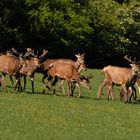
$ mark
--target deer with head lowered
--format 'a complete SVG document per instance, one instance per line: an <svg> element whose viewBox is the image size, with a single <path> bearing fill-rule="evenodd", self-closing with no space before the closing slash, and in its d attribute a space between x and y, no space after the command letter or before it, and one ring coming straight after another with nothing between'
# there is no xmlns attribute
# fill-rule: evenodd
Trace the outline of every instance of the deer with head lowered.
<svg viewBox="0 0 140 140"><path fill-rule="evenodd" d="M114 66L109 65L109 66L103 68L102 72L104 76L104 80L101 83L99 87L98 93L97 96L98 100L101 97L103 88L106 86L108 86L107 94L109 98L110 93L112 98L114 101L114 95L112 87L113 87L113 84L116 84L121 86L121 93L122 91L125 99L125 103L127 103L129 100L128 94L129 92L129 88L134 86L133 85L136 83L139 73L140 75L140 67L138 62L130 60L132 59L130 57L129 59L126 55L124 58L131 63L131 65L130 63L131 68L120 67Z"/></svg>
<svg viewBox="0 0 140 140"><path fill-rule="evenodd" d="M81 71L85 69L85 65L84 56L86 54L82 54L78 53L79 54L75 55L77 59L78 60L74 61L70 59L62 59L64 58L56 59L48 59L42 63L40 69L41 67L41 70L44 75L42 79L43 82L46 88L47 87L49 90L50 88L48 85L48 81L52 80L50 79L52 78L48 77L48 73L47 72L49 69L50 65L51 65L56 62L61 61L68 63L74 66L79 73L81 73ZM64 88L64 80L62 79L60 79L60 86L63 91L63 93L65 93ZM47 82L45 82L45 78L47 78ZM42 91L45 92L45 90Z"/></svg>
<svg viewBox="0 0 140 140"><path fill-rule="evenodd" d="M88 78L81 77L78 71L75 67L75 66L67 62L65 62L61 60L58 61L53 63L49 66L48 72L47 74L55 79L52 82L52 93L54 94L55 92L54 87L56 83L56 78L58 78L62 80L66 80L68 85L68 98L71 94L72 96L72 86L75 82L79 92L78 97L82 96L81 95L81 93L80 84L84 86L85 88L89 89L91 88L89 84L89 79L92 77ZM63 94L65 94L64 92Z"/></svg>
<svg viewBox="0 0 140 140"><path fill-rule="evenodd" d="M34 75L37 69L40 65L40 63L44 57L45 57L48 52L47 50L43 50L43 53L39 56L38 56L34 54L34 50L30 48L27 48L27 52L26 55L27 53L29 57L28 58L27 60L26 58L26 66L24 66L20 69L19 73L20 71L21 78L23 75L24 79L24 91L26 87L26 77L30 77L31 78L32 92L33 94L34 92Z"/></svg>

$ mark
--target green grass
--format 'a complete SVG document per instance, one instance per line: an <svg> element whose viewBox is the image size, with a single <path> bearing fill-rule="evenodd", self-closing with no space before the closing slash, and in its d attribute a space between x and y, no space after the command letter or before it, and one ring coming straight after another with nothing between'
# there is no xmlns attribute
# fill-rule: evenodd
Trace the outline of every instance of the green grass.
<svg viewBox="0 0 140 140"><path fill-rule="evenodd" d="M31 92L30 81L28 81L27 92L17 93L10 92L6 93L0 93L0 140L28 140L26 139L35 140L45 140L49 139L56 140L95 140L132 140L136 140L140 138L140 118L139 120L140 112L140 106L137 101L137 103L125 104L119 100L117 86L115 89L115 95L116 99L114 102L106 100L106 95L104 94L100 100L95 100L99 85L102 78L101 71L93 69L88 69L84 74L92 73L95 75L91 81L92 90L87 90L82 87L82 98L69 97L71 98L64 97L57 87L57 96L50 95L50 94L47 90L45 94L41 94L43 87L41 80L42 74L35 74L35 91L39 94L32 94ZM76 90L74 95L76 96L78 90ZM8 85L10 85L8 78L7 79ZM11 92L12 90L10 87L9 89Z"/></svg>

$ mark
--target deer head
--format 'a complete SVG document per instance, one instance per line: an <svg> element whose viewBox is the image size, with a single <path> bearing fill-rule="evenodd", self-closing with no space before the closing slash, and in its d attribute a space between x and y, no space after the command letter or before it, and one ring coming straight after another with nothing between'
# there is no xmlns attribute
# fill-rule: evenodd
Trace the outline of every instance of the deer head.
<svg viewBox="0 0 140 140"><path fill-rule="evenodd" d="M127 55L123 57L127 60L127 61L131 63L130 65L132 69L132 74L136 74L140 75L140 62L137 62L135 57L133 61L131 58L131 57L130 55L129 59Z"/></svg>
<svg viewBox="0 0 140 140"><path fill-rule="evenodd" d="M86 77L82 75L81 77L80 75L80 84L82 84L85 88L90 89L91 89L90 82L89 80L94 76L92 75L90 75Z"/></svg>

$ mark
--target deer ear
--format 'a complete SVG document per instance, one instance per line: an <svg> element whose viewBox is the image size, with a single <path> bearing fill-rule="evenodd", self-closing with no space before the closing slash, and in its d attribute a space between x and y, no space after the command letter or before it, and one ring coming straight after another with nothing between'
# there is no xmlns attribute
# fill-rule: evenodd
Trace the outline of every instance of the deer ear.
<svg viewBox="0 0 140 140"><path fill-rule="evenodd" d="M78 59L78 55L75 54L75 55Z"/></svg>
<svg viewBox="0 0 140 140"><path fill-rule="evenodd" d="M78 54L75 54L75 55L77 58L81 56L79 52Z"/></svg>

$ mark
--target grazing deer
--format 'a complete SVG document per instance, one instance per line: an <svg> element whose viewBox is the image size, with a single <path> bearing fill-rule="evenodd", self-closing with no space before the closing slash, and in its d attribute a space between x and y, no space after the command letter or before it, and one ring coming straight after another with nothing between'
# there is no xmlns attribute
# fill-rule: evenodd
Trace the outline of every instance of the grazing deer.
<svg viewBox="0 0 140 140"><path fill-rule="evenodd" d="M60 79L65 80L67 81L68 87L68 98L72 93L72 84L75 83L76 83L76 85L78 88L79 93L78 96L79 98L81 95L81 93L80 84L84 86L85 88L89 89L91 88L89 84L89 79L86 79L82 77L80 77L80 75L78 71L75 67L75 66L70 63L60 60L59 61L52 63L49 67L48 71L48 75L54 78L54 80L57 76ZM52 87L53 85L52 89L53 95L55 92L54 87L56 82L52 81L55 83L52 83ZM63 94L65 94L64 92L63 90Z"/></svg>
<svg viewBox="0 0 140 140"><path fill-rule="evenodd" d="M124 58L131 63L131 65L130 63L131 68L119 67L109 65L109 66L103 68L102 73L103 73L105 78L101 83L99 87L98 93L97 96L98 100L101 97L102 91L105 86L108 86L108 96L109 96L111 92L111 96L114 101L114 95L112 89L112 84L114 84L121 85L121 89L124 94L125 102L126 103L127 103L129 99L128 98L128 93L129 87L133 86L137 80L138 76L140 72L140 68L138 63L134 61L133 61L126 56Z"/></svg>
<svg viewBox="0 0 140 140"><path fill-rule="evenodd" d="M77 59L78 60L74 61L70 59L48 59L41 64L41 68L44 75L42 79L43 82L48 89L50 89L50 87L46 84L49 82L46 82L45 81L45 77L46 79L47 77L47 81L49 81L51 80L50 76L48 79L47 76L48 77L47 71L48 71L50 65L61 60L61 61L66 62L72 65L76 68L79 73L81 73L81 71L85 69L85 65L84 56L86 54L81 54L77 53L79 54L75 55ZM60 81L60 86L63 91L64 91L64 81L62 78Z"/></svg>
<svg viewBox="0 0 140 140"><path fill-rule="evenodd" d="M27 48L27 51L26 56L28 53L29 57L26 61L26 66L22 67L20 70L21 77L22 75L24 78L24 91L26 87L26 78L27 76L31 78L32 92L33 94L34 92L34 75L37 70L37 69L40 65L39 62L42 61L42 60L46 55L48 52L47 50L43 50L43 53L39 56L38 57L34 54L34 50L30 48Z"/></svg>

